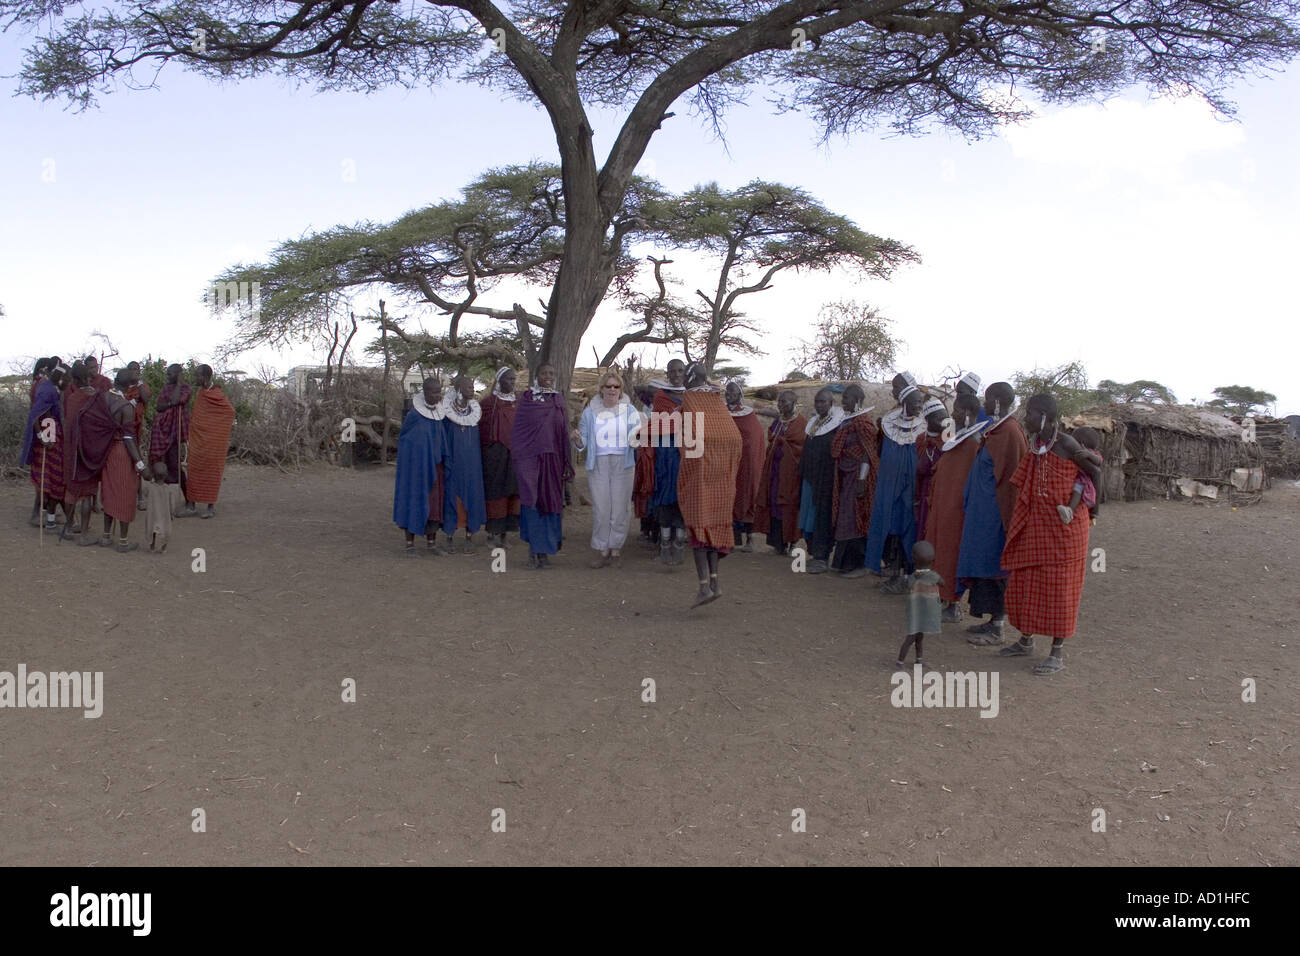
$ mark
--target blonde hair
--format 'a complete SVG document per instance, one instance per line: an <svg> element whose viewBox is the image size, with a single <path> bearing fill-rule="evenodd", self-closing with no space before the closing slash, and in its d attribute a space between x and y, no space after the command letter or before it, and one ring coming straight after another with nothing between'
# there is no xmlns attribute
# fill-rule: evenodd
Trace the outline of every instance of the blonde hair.
<svg viewBox="0 0 1300 956"><path fill-rule="evenodd" d="M612 378L619 386L621 395L625 393L625 383L619 370L615 368L611 368L600 375L597 397L599 397L604 388Z"/></svg>

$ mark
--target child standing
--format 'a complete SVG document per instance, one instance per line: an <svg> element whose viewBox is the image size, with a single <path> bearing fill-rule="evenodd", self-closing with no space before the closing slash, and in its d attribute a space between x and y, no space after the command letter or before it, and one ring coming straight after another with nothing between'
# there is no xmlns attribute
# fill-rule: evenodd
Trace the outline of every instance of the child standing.
<svg viewBox="0 0 1300 956"><path fill-rule="evenodd" d="M1095 484L1087 473L1081 469L1077 473L1069 505L1058 505L1057 509L1063 523L1068 525L1071 521L1080 503L1089 508L1091 521L1094 525L1099 511ZM1083 448L1087 449L1090 457L1100 469L1103 459L1098 450L1100 437L1096 430L1088 427L1081 427L1073 431L1073 436Z"/></svg>
<svg viewBox="0 0 1300 956"><path fill-rule="evenodd" d="M146 484L146 512L147 530L150 540L150 551L165 552L170 529L173 510L173 500L172 489L179 486L166 484L167 467L161 460L153 464L152 480Z"/></svg>
<svg viewBox="0 0 1300 956"><path fill-rule="evenodd" d="M906 623L907 635L899 651L896 667L903 670L909 648L915 644L915 665L923 665L922 644L924 634L941 634L941 605L939 587L943 582L941 576L931 568L935 556L933 545L927 541L918 541L913 545L912 554L915 571L908 579L909 586Z"/></svg>

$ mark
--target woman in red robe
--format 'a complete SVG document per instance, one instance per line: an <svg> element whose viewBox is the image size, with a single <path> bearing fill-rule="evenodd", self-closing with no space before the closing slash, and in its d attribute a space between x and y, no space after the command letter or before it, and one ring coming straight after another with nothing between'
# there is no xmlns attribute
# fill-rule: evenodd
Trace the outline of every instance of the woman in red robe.
<svg viewBox="0 0 1300 956"><path fill-rule="evenodd" d="M832 500L832 527L835 539L835 552L830 566L838 569L842 578L856 578L865 576L867 572L864 561L865 543L872 511L879 464L877 449L878 433L869 416L870 408L862 408L866 393L859 385L851 384L844 391L842 401L844 412L841 426L836 430L831 447L831 454L834 461L834 488Z"/></svg>
<svg viewBox="0 0 1300 956"><path fill-rule="evenodd" d="M84 363L78 361L73 364L69 377L70 381L63 394L65 505L72 512L80 502L80 519L70 533L82 532L82 544L94 544L96 540L89 530L89 518L92 500L99 492L99 470L87 470L80 461L80 419L83 410L97 391L88 384Z"/></svg>
<svg viewBox="0 0 1300 956"><path fill-rule="evenodd" d="M945 423L948 419L947 409L941 400L932 398L923 406L922 413L926 420L928 430L917 437L917 476L915 484L914 503L917 526L917 540L925 540L925 527L928 517L929 488L945 442L943 435Z"/></svg>
<svg viewBox="0 0 1300 956"><path fill-rule="evenodd" d="M939 586L940 596L944 604L941 620L947 623L959 623L963 615L958 604L957 568L964 518L963 504L964 490L968 475L980 448L980 435L984 424L976 421L982 408L974 395L959 394L954 401L953 415L956 435L944 444L927 487L925 506L926 520L924 539L934 546L935 552L932 568L942 579Z"/></svg>
<svg viewBox="0 0 1300 956"><path fill-rule="evenodd" d="M187 460L185 465L186 485L186 515L196 514L195 502L207 503L208 507L201 517L213 518L229 447L229 439L235 416L234 407L221 390L213 384L213 370L207 364L198 367L199 390L195 398L191 420Z"/></svg>
<svg viewBox="0 0 1300 956"><path fill-rule="evenodd" d="M733 507L733 529L740 551L753 552L752 535L755 524L755 514L765 452L765 432L752 407L743 405L743 392L738 382L729 382L725 387L724 400L742 439L742 455L736 481L736 492Z"/></svg>
<svg viewBox="0 0 1300 956"><path fill-rule="evenodd" d="M778 419L769 427L767 450L761 472L761 486L755 511L755 526L765 533L768 545L776 555L784 555L800 537L799 510L802 488L799 469L807 425L806 417L795 413L797 397L793 390L784 390L778 396Z"/></svg>
<svg viewBox="0 0 1300 956"><path fill-rule="evenodd" d="M517 377L515 369L503 367L496 373L492 392L480 402L481 414L479 430L486 509L486 532L498 546L504 546L507 533L520 531L520 500L511 449L511 434L517 408L515 388Z"/></svg>
<svg viewBox="0 0 1300 956"><path fill-rule="evenodd" d="M1033 651L1033 635L1040 634L1053 638L1051 654L1032 669L1035 675L1047 675L1063 669L1063 642L1075 633L1087 563L1090 518L1086 509L1071 513L1067 523L1057 507L1070 501L1076 477L1082 469L1099 486L1102 475L1092 456L1073 437L1061 430L1056 398L1041 393L1028 400L1024 427L1030 442L1030 454L1023 456L1011 481L1019 490L1002 557L1002 567L1010 572L1005 599L1009 622L1023 634L1019 642L999 651L1004 657L1027 656Z"/></svg>

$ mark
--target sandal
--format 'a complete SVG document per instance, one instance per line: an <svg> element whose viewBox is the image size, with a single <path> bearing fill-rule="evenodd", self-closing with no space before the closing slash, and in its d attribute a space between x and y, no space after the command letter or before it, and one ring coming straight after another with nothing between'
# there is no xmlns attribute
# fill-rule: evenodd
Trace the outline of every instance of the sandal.
<svg viewBox="0 0 1300 956"><path fill-rule="evenodd" d="M1005 642L1005 638L1000 628L995 631L988 631L982 632L968 636L967 642L975 646L1002 646Z"/></svg>
<svg viewBox="0 0 1300 956"><path fill-rule="evenodd" d="M1032 653L1033 647L1032 643L1027 645L1020 642L1015 643L1003 648L998 652L1001 657L1013 657L1028 656Z"/></svg>
<svg viewBox="0 0 1300 956"><path fill-rule="evenodd" d="M1062 659L1056 656L1050 656L1038 663L1033 669L1033 673L1038 676L1045 676L1065 669L1065 665Z"/></svg>
<svg viewBox="0 0 1300 956"><path fill-rule="evenodd" d="M719 596L711 591L707 592L700 591L691 605L691 609L698 607L716 600Z"/></svg>
<svg viewBox="0 0 1300 956"><path fill-rule="evenodd" d="M413 558L418 557L418 555L414 545L406 545L404 549L404 557L409 558Z"/></svg>
<svg viewBox="0 0 1300 956"><path fill-rule="evenodd" d="M709 577L710 585L710 589L715 598L721 596L721 591L718 582L718 573L710 573Z"/></svg>
<svg viewBox="0 0 1300 956"><path fill-rule="evenodd" d="M138 543L133 542L128 544L124 539L117 546L117 551L120 553L128 553L132 551L137 550L139 546Z"/></svg>
<svg viewBox="0 0 1300 956"><path fill-rule="evenodd" d="M100 547L113 547L113 539L111 533L102 535L98 543Z"/></svg>

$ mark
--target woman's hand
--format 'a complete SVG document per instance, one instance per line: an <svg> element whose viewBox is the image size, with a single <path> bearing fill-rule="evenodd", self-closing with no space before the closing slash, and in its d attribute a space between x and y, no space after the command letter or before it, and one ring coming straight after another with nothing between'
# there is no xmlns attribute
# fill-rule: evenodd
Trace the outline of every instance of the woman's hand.
<svg viewBox="0 0 1300 956"><path fill-rule="evenodd" d="M578 429L572 428L570 431L570 441L576 446L581 446L582 442L581 435Z"/></svg>

